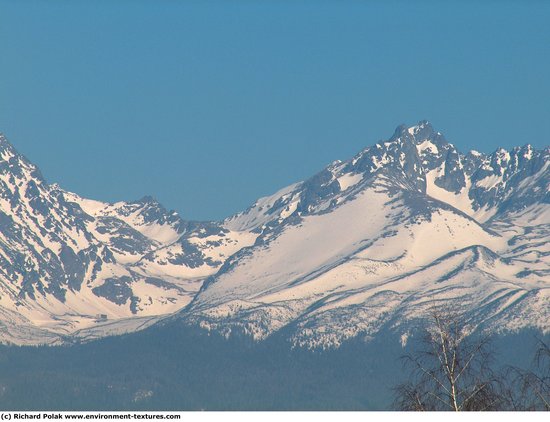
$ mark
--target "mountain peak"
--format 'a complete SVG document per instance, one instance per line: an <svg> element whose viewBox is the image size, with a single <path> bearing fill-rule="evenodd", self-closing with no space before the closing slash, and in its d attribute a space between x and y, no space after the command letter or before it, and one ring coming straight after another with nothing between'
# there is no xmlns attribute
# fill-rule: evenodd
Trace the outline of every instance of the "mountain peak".
<svg viewBox="0 0 550 422"><path fill-rule="evenodd" d="M144 196L138 200L137 200L133 202L137 204L152 205L159 205L159 203L153 196L149 195L146 195Z"/></svg>
<svg viewBox="0 0 550 422"><path fill-rule="evenodd" d="M441 133L436 131L428 120L421 120L416 125L410 126L403 124L398 125L389 141L394 141L399 140L406 141L408 140L415 144L421 143L425 140L431 140L439 142L445 142L445 140Z"/></svg>
<svg viewBox="0 0 550 422"><path fill-rule="evenodd" d="M16 153L15 149L12 145L7 139L3 133L0 133L0 147L2 151L6 151L7 150L12 151L13 155L14 154Z"/></svg>
<svg viewBox="0 0 550 422"><path fill-rule="evenodd" d="M408 128L408 132L412 135L421 131L431 132L435 132L434 131L432 124L427 120L421 120L415 125Z"/></svg>
<svg viewBox="0 0 550 422"><path fill-rule="evenodd" d="M30 161L22 154L20 154L4 135L0 133L0 176L14 177L18 179L22 179L29 180L33 179L42 183L46 183L38 167Z"/></svg>
<svg viewBox="0 0 550 422"><path fill-rule="evenodd" d="M329 346L361 331L375 333L388 319L371 318L374 314L396 319L414 296L429 297L442 287L443 295L459 290L475 298L492 297L493 291L504 291L506 296L530 290L535 291L548 277L548 261L543 248L548 238L548 148L539 152L528 145L487 155L473 151L463 155L424 119L413 126L399 125L391 138L364 149L347 161L336 161L306 180L286 187L226 221L205 223L184 221L173 211L168 211L151 195L132 202L104 203L83 198L42 181L38 169L0 135L0 293L5 303L30 321L28 326L12 326L0 339L24 337L28 327L37 329L47 320L52 333L67 334L67 324L72 324L76 308L79 316L75 326L104 335L95 315L102 314L125 327L130 317L167 315L179 310L187 322L222 330L242 327L259 339L285 326L297 328L292 335L298 344ZM548 309L546 297L542 295L537 309ZM31 336L24 339L32 344L42 341ZM527 303L521 312L533 311ZM542 323L548 328L546 313Z"/></svg>
<svg viewBox="0 0 550 422"><path fill-rule="evenodd" d="M390 139L365 148L348 161L332 164L305 182L292 185L256 202L252 207L230 220L231 227L240 230L261 230L261 235L252 246L235 255L205 283L191 304L180 315L210 330L226 333L239 332L260 340L285 327L295 345L306 347L337 347L346 339L359 335L370 335L388 327L406 327L415 322L423 305L453 299L487 323L499 328L506 324L513 329L530 326L548 329L548 315L520 320L514 315L536 315L540 309L549 310L547 295L539 294L548 282L548 260L542 249L548 238L548 156L533 152L533 159L524 160L530 151L529 147L518 148L512 157L505 149L488 156L474 151L464 155L427 121L423 120L413 126L399 125Z"/></svg>

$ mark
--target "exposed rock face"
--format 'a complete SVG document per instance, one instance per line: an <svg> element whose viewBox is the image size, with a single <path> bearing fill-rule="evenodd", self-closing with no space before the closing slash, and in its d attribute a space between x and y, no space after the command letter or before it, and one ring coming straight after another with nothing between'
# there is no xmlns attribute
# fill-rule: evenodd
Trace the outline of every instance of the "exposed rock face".
<svg viewBox="0 0 550 422"><path fill-rule="evenodd" d="M226 256L219 249L231 250L240 247L241 239L233 238L231 232L217 223L183 221L175 211L169 211L149 196L135 202L110 204L85 199L46 182L37 167L16 151L4 137L0 137L0 307L4 316L0 317L0 327L3 341L22 343L39 343L87 328L97 328L97 315L106 315L109 322L137 317L165 315L176 311L185 306L199 289L204 278L216 272ZM243 242L253 242L255 237L245 236Z"/></svg>
<svg viewBox="0 0 550 422"><path fill-rule="evenodd" d="M0 136L0 326L3 341L22 343L56 343L72 336L90 338L140 329L172 313L186 322L229 335L236 330L261 339L284 327L295 344L307 347L334 347L354 335L373 336L386 325L405 332L433 304L451 301L461 304L474 320L493 330L514 330L530 326L550 331L550 149L536 150L528 145L507 151L500 149L489 155L471 151L463 155L425 120L412 127L399 126L390 139L368 147L346 162L336 161L306 181L297 183L258 201L247 210L221 222L187 222L149 197L133 202L106 203L85 199L46 182L37 168Z"/></svg>

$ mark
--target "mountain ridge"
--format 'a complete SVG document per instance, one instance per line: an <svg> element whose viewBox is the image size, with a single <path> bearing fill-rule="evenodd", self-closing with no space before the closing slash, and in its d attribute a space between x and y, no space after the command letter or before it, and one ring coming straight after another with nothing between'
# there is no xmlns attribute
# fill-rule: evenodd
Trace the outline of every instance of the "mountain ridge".
<svg viewBox="0 0 550 422"><path fill-rule="evenodd" d="M170 317L230 336L237 331L261 340L284 327L297 327L289 340L300 347L338 347L342 341L358 335L371 336L388 320L402 320L393 328L406 332L425 309L423 301L438 303L455 300L478 321L493 330L532 326L548 332L550 272L549 228L550 224L550 147L538 150L529 145L485 154L473 150L463 155L425 120L411 127L400 125L389 139L363 149L348 161L335 161L307 180L295 183L255 202L245 210L218 222L186 222L174 211L169 211L151 197L111 204L83 198L45 181L38 168L19 154L4 137L0 135L0 313L0 340L20 344L56 344L80 338L85 340L141 329ZM516 297L517 301L508 305L505 297Z"/></svg>

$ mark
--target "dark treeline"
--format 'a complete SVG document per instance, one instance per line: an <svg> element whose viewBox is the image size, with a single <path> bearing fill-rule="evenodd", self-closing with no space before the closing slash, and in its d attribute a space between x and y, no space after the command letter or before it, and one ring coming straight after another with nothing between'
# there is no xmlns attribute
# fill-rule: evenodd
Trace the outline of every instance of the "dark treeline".
<svg viewBox="0 0 550 422"><path fill-rule="evenodd" d="M501 365L498 361L497 351L492 343L493 338L468 321L467 316L447 311L433 310L430 316L430 323L411 352L403 356L404 366L408 373L403 382L394 388L395 394L394 408L398 410L421 411L501 411L550 410L550 349L543 339L537 339L532 368L524 369L516 364Z"/></svg>
<svg viewBox="0 0 550 422"><path fill-rule="evenodd" d="M420 334L411 336L404 350L399 337L389 329L366 343L364 337L349 341L337 350L315 351L292 349L283 332L259 343L237 337L227 339L173 323L162 327L154 327L139 333L103 339L85 344L59 347L0 347L0 408L7 410L209 410L237 409L248 410L318 409L333 410L381 410L393 408L394 386L405 381L410 374L400 363L400 355L414 352L422 343ZM525 332L516 335L495 338L494 349L505 352L496 359L504 367L513 364L527 369L536 348L536 332Z"/></svg>

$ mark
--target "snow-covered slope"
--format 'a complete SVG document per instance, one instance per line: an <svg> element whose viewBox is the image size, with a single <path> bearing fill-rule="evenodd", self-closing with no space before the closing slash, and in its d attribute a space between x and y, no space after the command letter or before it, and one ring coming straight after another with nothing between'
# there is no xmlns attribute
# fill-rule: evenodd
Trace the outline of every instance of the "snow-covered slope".
<svg viewBox="0 0 550 422"><path fill-rule="evenodd" d="M399 127L390 139L363 150L349 161L335 162L309 180L288 187L271 196L260 200L246 211L227 220L226 226L263 231L255 245L235 254L215 276L210 277L192 303L180 316L192 323L229 335L236 331L261 339L284 327L288 329L295 344L307 347L332 347L355 335L373 336L386 323L405 334L410 326L436 304L449 303L462 307L477 321L494 330L516 329L528 327L550 330L550 253L549 148L538 152L528 145L508 152L501 149L489 156L474 151L463 155L426 121L412 127Z"/></svg>
<svg viewBox="0 0 550 422"><path fill-rule="evenodd" d="M184 222L174 211L168 211L149 196L134 202L109 204L82 198L45 181L37 167L16 151L4 137L0 137L0 314L0 341L20 343L60 342L61 338L90 330L96 333L125 331L110 328L118 323L129 330L144 326L132 320L144 317L156 319L179 310L191 301L205 278L218 270L226 255L241 247L254 242L256 235L227 230L217 223Z"/></svg>
<svg viewBox="0 0 550 422"><path fill-rule="evenodd" d="M4 138L0 138L0 340L23 344L55 343L94 338L142 329L168 317L228 335L238 332L262 339L283 328L295 345L306 347L335 347L353 336L374 336L384 325L400 331L404 338L429 307L446 302L459 306L490 330L514 330L529 327L550 331L550 149L536 150L528 145L508 151L500 149L489 155L473 151L462 154L426 121L411 127L399 126L391 138L366 148L348 161L336 161L306 181L296 183L258 201L248 209L221 222L188 222L150 198L112 204L86 199L46 182L36 167L17 152Z"/></svg>

